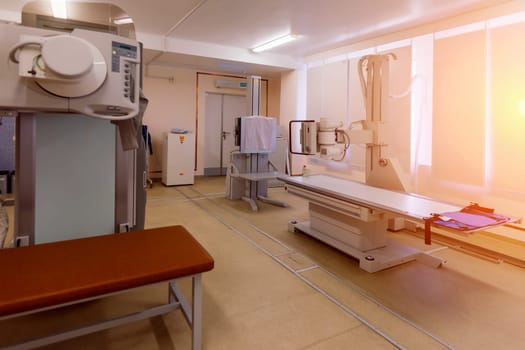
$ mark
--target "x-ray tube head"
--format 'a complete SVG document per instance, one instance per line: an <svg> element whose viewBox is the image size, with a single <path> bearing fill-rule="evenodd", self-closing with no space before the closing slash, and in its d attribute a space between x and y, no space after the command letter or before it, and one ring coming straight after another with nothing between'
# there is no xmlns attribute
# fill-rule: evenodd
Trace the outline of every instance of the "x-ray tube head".
<svg viewBox="0 0 525 350"><path fill-rule="evenodd" d="M317 153L317 126L316 122L306 122L301 125L301 141L302 147L304 152L308 154L313 154Z"/></svg>
<svg viewBox="0 0 525 350"><path fill-rule="evenodd" d="M289 124L290 153L294 154L309 155L313 155L317 153L317 122L313 120L292 120Z"/></svg>

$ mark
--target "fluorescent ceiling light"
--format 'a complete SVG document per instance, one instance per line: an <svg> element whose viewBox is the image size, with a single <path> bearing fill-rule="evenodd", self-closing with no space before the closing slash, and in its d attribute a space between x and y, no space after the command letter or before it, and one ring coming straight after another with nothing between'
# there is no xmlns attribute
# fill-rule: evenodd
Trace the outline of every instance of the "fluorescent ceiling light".
<svg viewBox="0 0 525 350"><path fill-rule="evenodd" d="M59 18L67 19L67 15L66 0L50 0L53 14L54 17Z"/></svg>
<svg viewBox="0 0 525 350"><path fill-rule="evenodd" d="M256 47L251 50L254 52L259 52L264 51L289 42L295 40L298 36L293 34L289 34L284 36L283 36L270 41L266 43Z"/></svg>
<svg viewBox="0 0 525 350"><path fill-rule="evenodd" d="M133 23L133 21L131 17L121 17L123 18L114 19L113 22L118 25L128 24Z"/></svg>

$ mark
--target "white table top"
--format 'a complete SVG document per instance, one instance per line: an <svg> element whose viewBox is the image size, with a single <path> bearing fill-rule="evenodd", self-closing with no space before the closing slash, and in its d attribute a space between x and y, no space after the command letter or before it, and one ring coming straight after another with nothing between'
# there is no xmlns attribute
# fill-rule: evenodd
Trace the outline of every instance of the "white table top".
<svg viewBox="0 0 525 350"><path fill-rule="evenodd" d="M428 218L431 214L458 211L461 207L417 195L387 190L357 182L328 175L321 175L301 176L279 176L278 179L288 184L310 190L317 193L335 197L336 198L348 202L407 216L417 219L421 219Z"/></svg>

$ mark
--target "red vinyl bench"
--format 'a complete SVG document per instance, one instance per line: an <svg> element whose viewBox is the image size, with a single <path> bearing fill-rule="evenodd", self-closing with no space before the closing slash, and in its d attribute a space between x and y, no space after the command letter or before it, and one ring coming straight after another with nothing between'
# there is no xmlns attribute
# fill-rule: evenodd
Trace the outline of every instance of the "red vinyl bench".
<svg viewBox="0 0 525 350"><path fill-rule="evenodd" d="M214 268L214 260L183 226L171 226L119 234L115 234L42 244L26 247L0 250L0 281L4 281L0 290L0 321L20 316L100 298L160 282L168 282L169 296L167 303L146 310L36 339L2 347L1 350L30 349L92 333L120 325L164 314L180 307L192 331L192 349L200 350L202 345L202 289L201 274ZM190 304L177 285L175 280L183 277L192 277L192 303Z"/></svg>

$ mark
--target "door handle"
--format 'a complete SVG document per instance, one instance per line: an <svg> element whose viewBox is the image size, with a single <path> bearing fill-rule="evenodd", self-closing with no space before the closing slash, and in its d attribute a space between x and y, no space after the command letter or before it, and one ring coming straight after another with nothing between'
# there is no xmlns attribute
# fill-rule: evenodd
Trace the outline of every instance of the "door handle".
<svg viewBox="0 0 525 350"><path fill-rule="evenodd" d="M227 135L231 134L231 132L222 131L222 136L223 140L226 140Z"/></svg>

